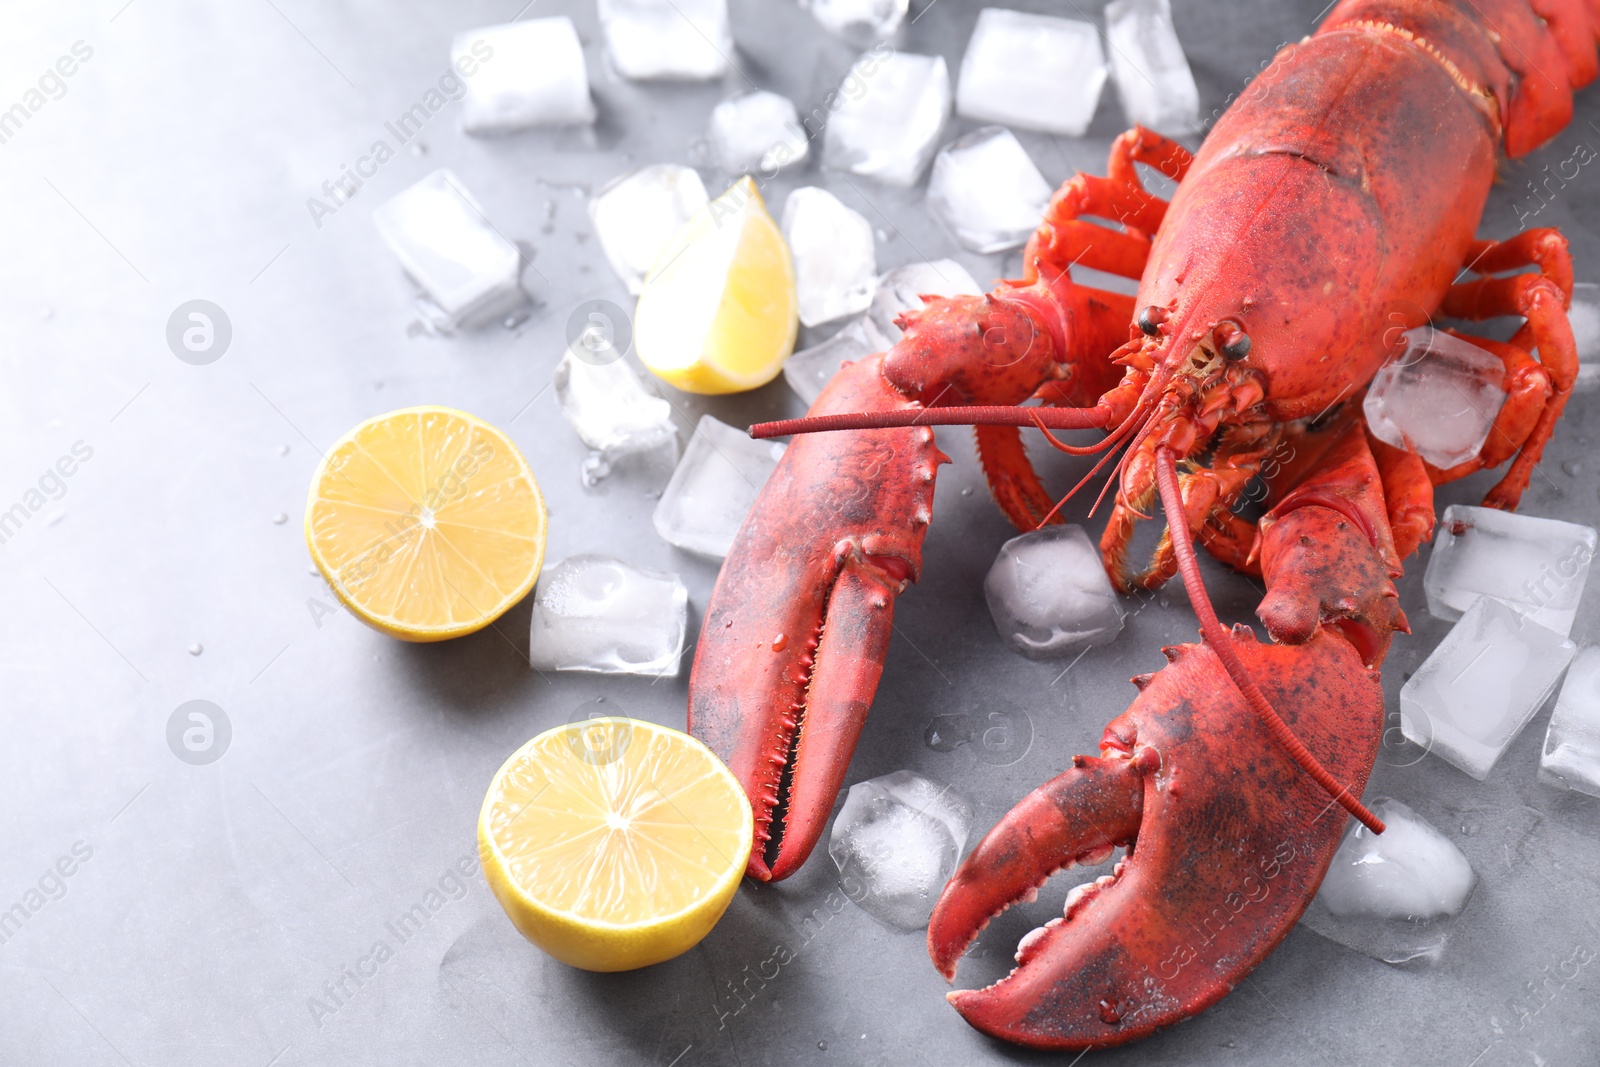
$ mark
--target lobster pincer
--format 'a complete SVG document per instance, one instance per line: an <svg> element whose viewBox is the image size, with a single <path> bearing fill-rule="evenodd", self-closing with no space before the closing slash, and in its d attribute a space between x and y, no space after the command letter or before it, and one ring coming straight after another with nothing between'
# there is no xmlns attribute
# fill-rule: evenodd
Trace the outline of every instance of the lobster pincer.
<svg viewBox="0 0 1600 1067"><path fill-rule="evenodd" d="M1345 809L1307 775L1306 763L1262 722L1245 689L1252 685L1323 772L1350 794L1360 795L1381 738L1384 708L1378 669L1392 634L1404 624L1390 578L1396 573L1380 476L1358 423L1344 429L1310 478L1285 496L1261 523L1269 591L1260 611L1275 644L1260 643L1247 626L1221 632L1197 582L1190 585L1207 643L1164 649L1170 665L1134 679L1140 695L1103 733L1100 758L1076 756L1071 767L1014 807L963 861L935 908L928 932L929 956L952 981L959 958L994 914L1033 896L1049 877L1067 866L1100 864L1118 846L1128 849L1112 873L1069 893L1062 916L1023 938L1012 974L986 989L953 992L949 1000L973 1026L991 1035L1037 1047L1100 1048L1136 1039L1204 1009L1222 997L1275 947L1309 904L1344 833ZM1193 549L1180 527L1172 537L1186 581L1193 575ZM1311 543L1328 551L1308 576L1304 549ZM1169 507L1179 502L1175 477L1162 495Z"/></svg>
<svg viewBox="0 0 1600 1067"><path fill-rule="evenodd" d="M931 518L937 467L946 461L932 434L942 405L1019 404L1048 383L1067 390L1065 397L1097 393L1111 376L1103 367L1084 369L1067 360L1053 295L1035 287L998 297L927 298L926 308L901 318L905 334L890 351L843 367L810 409L813 419L849 412L899 424L858 433L801 435L790 445L735 538L708 607L690 679L689 729L717 753L744 785L754 808L757 840L747 871L758 880L784 879L804 862L822 835L876 690L891 632L895 597L921 573L921 544ZM980 441L997 495L1036 522L1050 503L1023 454L1016 426L988 427Z"/></svg>
<svg viewBox="0 0 1600 1067"><path fill-rule="evenodd" d="M689 726L739 778L752 803L757 828L747 873L762 881L791 874L808 856L829 814L876 690L891 633L894 599L920 571L922 541L930 517L937 466L946 461L928 427L800 438L785 453L737 536L708 607L692 668ZM848 366L836 376L812 409L892 411L912 406L881 375L882 355ZM768 855L776 818L783 821L781 840Z"/></svg>
<svg viewBox="0 0 1600 1067"><path fill-rule="evenodd" d="M1099 758L1075 757L1073 767L1034 792L996 826L964 861L938 902L928 933L930 957L953 980L958 959L991 916L1034 893L1058 869L1105 860L1114 845L1128 848L1113 872L1068 895L1063 916L1023 938L1012 974L987 989L954 991L948 998L971 1025L993 1036L1037 1047L1096 1048L1137 1039L1212 1005L1273 950L1309 903L1344 832L1345 814L1256 724L1207 645L1166 649L1173 662L1154 676L1141 676L1142 692L1128 712L1109 723ZM1291 728L1333 773L1360 791L1382 732L1383 702L1377 672L1364 667L1351 645L1326 632L1299 647L1259 643L1242 627L1231 635L1236 650Z"/></svg>

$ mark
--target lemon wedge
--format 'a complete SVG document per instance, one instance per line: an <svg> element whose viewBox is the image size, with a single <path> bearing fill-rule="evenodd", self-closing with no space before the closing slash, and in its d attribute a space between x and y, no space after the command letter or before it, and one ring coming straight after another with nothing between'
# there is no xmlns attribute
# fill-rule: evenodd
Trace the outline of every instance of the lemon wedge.
<svg viewBox="0 0 1600 1067"><path fill-rule="evenodd" d="M644 721L618 717L587 720L545 731L517 751L495 775L482 807L478 827L480 858L489 884L518 931L549 954L573 966L596 971L618 971L646 966L677 956L697 944L723 915L744 873L752 845L753 823L750 805L737 781L711 751L689 735Z"/></svg>
<svg viewBox="0 0 1600 1067"><path fill-rule="evenodd" d="M773 380L792 351L797 333L797 297L791 256L779 228L768 212L753 181L746 176L689 219L664 249L645 280L635 314L635 344L640 361L657 376L683 390L707 395L751 390Z"/></svg>
<svg viewBox="0 0 1600 1067"><path fill-rule="evenodd" d="M313 560L345 607L380 631L404 640L426 642L466 635L486 626L525 596L539 575L545 549L547 514L542 495L522 454L502 432L469 414L442 407L411 407L375 417L356 426L329 449L312 480L305 522L306 538Z"/></svg>

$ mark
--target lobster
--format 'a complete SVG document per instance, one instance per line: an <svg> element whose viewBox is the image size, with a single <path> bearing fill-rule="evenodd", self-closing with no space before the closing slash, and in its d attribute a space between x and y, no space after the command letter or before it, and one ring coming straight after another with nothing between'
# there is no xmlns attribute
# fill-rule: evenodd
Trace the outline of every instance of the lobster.
<svg viewBox="0 0 1600 1067"><path fill-rule="evenodd" d="M781 880L803 865L823 832L881 676L896 597L918 578L941 454L931 426L975 425L977 453L999 508L1024 531L1060 518L1021 441L1027 427L1070 454L1095 454L1116 490L1101 547L1111 582L1124 593L1182 576L1203 640L1164 650L1168 665L1134 679L1138 698L1105 729L1100 748L1021 800L962 861L937 902L926 936L932 962L947 977L990 918L1034 894L1055 871L1125 852L1112 873L1070 893L1062 916L1024 938L1007 978L948 998L971 1025L992 1036L1039 1048L1101 1048L1144 1037L1213 1005L1275 949L1316 893L1351 815L1383 831L1359 799L1376 757L1385 715L1378 671L1395 632L1410 632L1393 583L1405 558L1432 536L1434 486L1510 462L1484 504L1514 510L1572 390L1578 363L1567 315L1573 276L1565 239L1554 229L1527 230L1502 242L1474 237L1502 150L1517 157L1550 139L1572 119L1572 92L1599 75L1600 0L1340 0L1312 36L1284 48L1216 122L1197 153L1139 126L1114 141L1105 177L1077 174L1056 192L1024 253L1024 273L982 297L924 298L889 351L844 366L804 418L752 427L754 436L794 439L741 528L711 596L691 675L689 724L742 781L757 816L750 877ZM1502 359L1507 397L1479 454L1446 470L1373 437L1362 418L1362 396L1399 335L1438 315L1465 321L1517 315L1523 323L1507 343L1461 334ZM1200 577L1194 543L1266 585L1257 614L1271 640L1218 621ZM1134 530L1161 503L1166 528L1147 562L1133 559ZM1137 296L1093 288L1072 278L1080 266L1138 281ZM1240 503L1258 478L1269 492L1259 521L1245 519ZM1141 165L1177 182L1170 204L1145 188ZM1054 431L1100 429L1096 444L1068 445Z"/></svg>

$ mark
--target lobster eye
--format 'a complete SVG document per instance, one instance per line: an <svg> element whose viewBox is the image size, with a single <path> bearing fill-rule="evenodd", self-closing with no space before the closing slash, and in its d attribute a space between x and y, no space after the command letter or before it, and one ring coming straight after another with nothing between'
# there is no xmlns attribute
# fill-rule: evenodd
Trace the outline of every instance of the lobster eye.
<svg viewBox="0 0 1600 1067"><path fill-rule="evenodd" d="M1149 336L1157 336L1160 324L1166 321L1168 313L1165 309L1155 305L1151 305L1141 309L1136 318L1136 322L1142 332Z"/></svg>
<svg viewBox="0 0 1600 1067"><path fill-rule="evenodd" d="M1247 357L1251 348L1251 339L1238 324L1224 319L1215 330L1213 336L1223 355L1229 360L1238 361Z"/></svg>

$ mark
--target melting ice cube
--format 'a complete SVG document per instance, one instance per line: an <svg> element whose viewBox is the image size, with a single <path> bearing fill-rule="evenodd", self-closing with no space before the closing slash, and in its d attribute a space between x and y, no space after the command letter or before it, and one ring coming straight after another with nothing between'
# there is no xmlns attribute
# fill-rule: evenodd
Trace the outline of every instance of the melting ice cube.
<svg viewBox="0 0 1600 1067"><path fill-rule="evenodd" d="M372 216L381 236L425 297L417 303L426 321L440 332L477 325L500 316L527 301L519 283L521 253L498 231L451 171L437 170L375 209Z"/></svg>
<svg viewBox="0 0 1600 1067"><path fill-rule="evenodd" d="M1600 385L1600 285L1593 283L1575 283L1568 315L1575 341L1579 363L1575 391L1591 391Z"/></svg>
<svg viewBox="0 0 1600 1067"><path fill-rule="evenodd" d="M1547 784L1600 797L1600 647L1585 647L1578 652L1570 667L1550 721L1542 753L1538 778Z"/></svg>
<svg viewBox="0 0 1600 1067"><path fill-rule="evenodd" d="M1405 737L1481 781L1554 690L1576 649L1572 642L1521 615L1494 597L1479 597L1400 691L1401 727Z"/></svg>
<svg viewBox="0 0 1600 1067"><path fill-rule="evenodd" d="M1443 620L1458 620L1480 595L1493 596L1564 637L1569 636L1596 548L1597 532L1590 527L1557 520L1520 515L1490 508L1450 505L1439 523L1424 581L1430 613Z"/></svg>
<svg viewBox="0 0 1600 1067"><path fill-rule="evenodd" d="M692 168L660 163L632 171L611 181L589 204L590 219L609 262L634 296L641 292L644 279L658 256L685 222L708 203L706 190L698 174Z"/></svg>
<svg viewBox="0 0 1600 1067"><path fill-rule="evenodd" d="M822 188L808 186L793 190L785 203L781 226L793 257L801 323L813 326L867 310L876 286L876 251L871 223Z"/></svg>
<svg viewBox="0 0 1600 1067"><path fill-rule="evenodd" d="M688 592L676 575L641 570L608 556L584 554L569 558L545 571L538 583L531 623L530 663L537 669L642 674L672 677L678 674L685 636Z"/></svg>
<svg viewBox="0 0 1600 1067"><path fill-rule="evenodd" d="M941 259L933 261L908 264L888 271L879 278L869 313L872 322L891 343L900 339L902 332L894 320L904 312L924 307L922 296L982 295L983 291L967 270L954 260Z"/></svg>
<svg viewBox="0 0 1600 1067"><path fill-rule="evenodd" d="M1314 932L1384 962L1398 964L1417 959L1437 960L1443 950L1452 918L1463 910L1477 879L1464 854L1449 839L1405 805L1388 797L1377 797L1368 806L1388 827L1380 836L1353 820L1303 921Z"/></svg>
<svg viewBox="0 0 1600 1067"><path fill-rule="evenodd" d="M869 317L864 316L852 321L832 336L813 347L794 353L785 361L783 371L786 382L808 405L813 403L845 362L852 362L886 350L890 343L880 332Z"/></svg>
<svg viewBox="0 0 1600 1067"><path fill-rule="evenodd" d="M724 101L712 110L708 138L719 167L728 174L735 175L758 171L769 177L784 166L807 159L809 152L809 136L800 124L797 109L791 100L774 92L754 91Z"/></svg>
<svg viewBox="0 0 1600 1067"><path fill-rule="evenodd" d="M782 444L753 440L745 433L704 414L653 514L654 528L663 539L680 548L714 558L725 557L742 522L784 451Z"/></svg>
<svg viewBox="0 0 1600 1067"><path fill-rule="evenodd" d="M998 633L1009 646L1033 659L1056 658L1109 642L1121 632L1125 616L1105 571L1101 554L1082 526L1054 525L1017 536L1004 544L985 580L984 591Z"/></svg>
<svg viewBox="0 0 1600 1067"><path fill-rule="evenodd" d="M1370 431L1386 443L1413 451L1437 468L1447 469L1474 457L1482 447L1506 396L1503 386L1504 365L1498 357L1468 342L1426 325L1404 333L1404 346L1374 377L1363 404Z"/></svg>
<svg viewBox="0 0 1600 1067"><path fill-rule="evenodd" d="M1178 134L1199 128L1199 92L1173 24L1169 0L1115 0L1106 7L1107 37L1111 53L1112 70L1127 120L1169 134Z"/></svg>
<svg viewBox="0 0 1600 1067"><path fill-rule="evenodd" d="M610 465L625 457L661 451L675 458L678 438L668 402L650 392L623 358L595 362L577 357L570 349L555 370L554 387L561 411L585 444L597 453L596 462L585 463L586 479L590 484L609 471Z"/></svg>
<svg viewBox="0 0 1600 1067"><path fill-rule="evenodd" d="M869 177L894 185L911 186L919 180L931 157L950 112L951 98L948 70L943 57L897 52L882 56L874 52L861 56L841 84L837 99L840 108L827 120L824 161L831 168Z"/></svg>
<svg viewBox="0 0 1600 1067"><path fill-rule="evenodd" d="M898 31L907 13L909 0L801 0L801 6L807 8L819 24L829 32L850 42L862 45L890 37Z"/></svg>
<svg viewBox="0 0 1600 1067"><path fill-rule="evenodd" d="M981 11L961 65L956 107L959 114L968 118L1077 137L1084 135L1095 113L1108 71L1097 28L1086 22L988 7Z"/></svg>
<svg viewBox="0 0 1600 1067"><path fill-rule="evenodd" d="M467 85L461 112L462 128L470 134L498 133L539 126L584 125L595 120L582 46L570 18L561 16L482 28L457 35L451 48L451 61Z"/></svg>
<svg viewBox="0 0 1600 1067"><path fill-rule="evenodd" d="M987 126L973 131L946 145L936 157L927 195L930 209L965 248L982 253L994 253L1022 245L1039 224L1052 190L1012 132L1001 126Z"/></svg>
<svg viewBox="0 0 1600 1067"><path fill-rule="evenodd" d="M616 71L629 80L707 80L721 77L728 69L733 47L726 0L598 0L598 13L607 44L607 55Z"/></svg>
<svg viewBox="0 0 1600 1067"><path fill-rule="evenodd" d="M972 818L972 804L937 781L904 770L852 785L832 828L828 850L840 873L839 884L848 897L879 921L896 928L925 929L940 893L953 871L966 841Z"/></svg>

